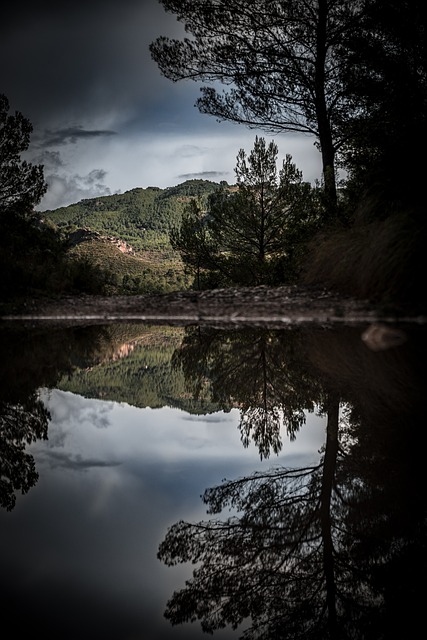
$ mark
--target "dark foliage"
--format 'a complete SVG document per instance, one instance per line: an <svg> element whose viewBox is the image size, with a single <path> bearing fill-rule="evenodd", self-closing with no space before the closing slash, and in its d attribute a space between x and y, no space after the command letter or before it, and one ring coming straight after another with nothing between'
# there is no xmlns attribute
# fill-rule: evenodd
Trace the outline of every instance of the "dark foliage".
<svg viewBox="0 0 427 640"><path fill-rule="evenodd" d="M43 167L39 165L35 166L21 159L21 155L29 146L32 124L18 111L13 115L9 115L9 102L5 95L0 94L0 216L12 209L23 215L30 213L34 207L39 203L47 188L43 174Z"/></svg>

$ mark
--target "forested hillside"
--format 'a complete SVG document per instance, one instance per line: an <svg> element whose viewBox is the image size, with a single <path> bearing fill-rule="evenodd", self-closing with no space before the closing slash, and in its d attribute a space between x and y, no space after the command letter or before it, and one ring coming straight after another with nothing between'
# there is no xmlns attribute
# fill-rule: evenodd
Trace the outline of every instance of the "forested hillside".
<svg viewBox="0 0 427 640"><path fill-rule="evenodd" d="M229 410L231 406L217 403L212 400L211 386L207 379L203 388L197 395L189 385L179 361L175 362L173 355L180 348L184 335L184 329L175 327L151 327L136 325L115 325L106 327L104 344L97 362L92 361L89 367L86 362L61 378L57 383L57 388L87 397L126 403L136 407L158 408L168 406L181 409L193 414L210 413L224 409Z"/></svg>
<svg viewBox="0 0 427 640"><path fill-rule="evenodd" d="M202 180L189 180L176 186L164 189L156 187L136 188L124 193L84 200L66 207L45 211L43 216L60 230L69 243L69 255L89 262L99 268L107 283L107 292L112 293L129 293L162 292L185 289L190 282L184 273L182 260L178 252L172 249L169 239L169 231L180 224L183 212L190 201L194 199L203 207L209 194L219 188L219 183Z"/></svg>

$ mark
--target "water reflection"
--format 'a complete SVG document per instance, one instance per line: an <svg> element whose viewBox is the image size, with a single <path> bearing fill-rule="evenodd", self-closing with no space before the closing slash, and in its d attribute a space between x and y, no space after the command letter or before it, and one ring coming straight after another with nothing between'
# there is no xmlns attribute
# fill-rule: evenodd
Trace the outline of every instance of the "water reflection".
<svg viewBox="0 0 427 640"><path fill-rule="evenodd" d="M69 374L77 367L86 362L94 363L110 355L114 342L109 330L105 328L89 327L69 328L65 331L55 328L47 329L22 330L18 327L10 327L0 331L0 352L2 356L2 365L0 369L0 506L10 511L15 507L17 493L25 494L34 486L38 479L33 456L26 451L27 445L42 439L47 439L50 413L40 398L39 389L43 387L53 387L63 374Z"/></svg>
<svg viewBox="0 0 427 640"><path fill-rule="evenodd" d="M367 327L348 327L338 330L299 327L283 330L146 327L142 325L110 325L103 327L75 327L21 332L15 328L0 331L3 365L0 375L1 401L1 505L7 510L16 512L20 493L28 492L37 482L36 448L27 445L48 438L52 409L64 393L67 398L93 398L140 407L169 407L185 411L186 417L215 416L217 411L237 412L237 424L243 447L255 447L262 465L248 473L231 472L228 479L205 488L203 503L208 517L190 519L169 506L169 529L157 536L159 566L195 563L195 570L171 588L164 613L170 624L171 639L184 622L198 621L205 632L224 629L236 638L245 630L246 638L376 639L410 635L422 620L425 592L422 579L426 568L426 509L424 467L425 332L423 327L404 327L405 340L397 341L387 349L372 350L361 337ZM309 414L323 416L326 425L320 459L299 466L286 464L286 442L297 440ZM111 459L107 463L101 454L92 456L92 468L112 467L120 463ZM79 637L130 637L111 624L115 636L92 631ZM138 621L131 637L145 637L143 624ZM51 400L45 389L57 389ZM199 626L192 624L192 633L198 633ZM185 473L196 473L194 464ZM172 433L162 432L170 442ZM195 505L187 513L197 513Z"/></svg>
<svg viewBox="0 0 427 640"><path fill-rule="evenodd" d="M236 627L249 617L252 622L245 638L382 638L404 633L422 623L424 590L419 588L426 565L426 514L424 464L424 430L418 426L424 409L425 388L423 376L424 364L408 357L410 351L425 347L423 332L412 332L410 349L392 349L373 354L360 344L360 329L341 332L300 331L272 333L241 332L224 337L216 332L193 331L175 357L182 360L188 379L196 380L196 392L204 376L212 380L214 397L226 400L233 396L242 408L241 427L245 443L251 432L262 456L280 449L278 412L293 437L303 422L303 411L319 405L327 416L326 436L320 465L296 469L279 469L229 481L206 490L203 499L210 514L226 513L220 518L191 523L181 521L171 527L159 548L159 558L169 565L190 561L198 564L190 581L169 600L166 615L173 624L199 619L208 633L227 625ZM257 421L260 410L272 418ZM203 366L197 356L199 346Z"/></svg>
<svg viewBox="0 0 427 640"><path fill-rule="evenodd" d="M173 355L173 366L182 368L186 382L194 397L198 398L202 390L209 386L212 400L222 406L238 406L240 410L240 427L242 442L246 446L253 440L259 450L261 458L268 458L271 452L278 454L282 447L281 437L282 427L293 439L305 420L305 412L313 412L322 399L322 389L316 377L308 375L302 348L304 340L303 334L296 330L287 332L249 329L238 331L222 331L206 328L195 328L187 331L181 346Z"/></svg>

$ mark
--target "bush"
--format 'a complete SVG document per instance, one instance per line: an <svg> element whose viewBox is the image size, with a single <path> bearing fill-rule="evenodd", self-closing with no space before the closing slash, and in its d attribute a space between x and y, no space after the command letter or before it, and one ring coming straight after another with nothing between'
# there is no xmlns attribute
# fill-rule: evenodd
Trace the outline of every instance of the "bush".
<svg viewBox="0 0 427 640"><path fill-rule="evenodd" d="M302 284L314 285L318 284L349 295L366 299L392 307L423 311L427 308L424 296L420 294L418 278L414 275L424 273L426 266L426 253L423 240L424 236L415 220L405 212L392 215L382 220L372 220L364 224L356 224L350 229L337 229L317 238L310 248L301 279Z"/></svg>

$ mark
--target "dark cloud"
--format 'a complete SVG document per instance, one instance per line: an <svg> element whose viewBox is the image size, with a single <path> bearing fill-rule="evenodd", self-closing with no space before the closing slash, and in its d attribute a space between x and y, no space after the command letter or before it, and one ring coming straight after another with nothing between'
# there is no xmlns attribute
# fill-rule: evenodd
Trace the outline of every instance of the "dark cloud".
<svg viewBox="0 0 427 640"><path fill-rule="evenodd" d="M205 415L202 419L204 423L210 423L208 424L217 423L234 422L230 414L222 413L216 413L214 414L209 414ZM180 418L184 421L195 422L200 422L202 418L198 415L187 414Z"/></svg>
<svg viewBox="0 0 427 640"><path fill-rule="evenodd" d="M120 110L122 119L140 121L139 114L146 120L159 119L159 112L167 113L176 112L180 108L175 99L173 105L166 97L173 85L161 75L149 52L149 45L158 35L182 33L182 27L171 14L166 14L157 0L129 0L102 2L92 0L87 3L45 3L27 7L22 19L13 20L13 13L2 22L7 24L0 47L3 54L0 59L0 71L2 79L2 90L11 99L11 104L32 120L37 128L46 128L66 120L80 121L85 118L113 115ZM188 85L182 95L182 105L196 114ZM191 89L197 94L194 84Z"/></svg>
<svg viewBox="0 0 427 640"><path fill-rule="evenodd" d="M58 150L56 151L44 150L36 156L33 156L32 161L36 164L42 164L46 167L47 166L51 170L57 170L65 165Z"/></svg>
<svg viewBox="0 0 427 640"><path fill-rule="evenodd" d="M185 180L192 179L205 179L209 180L210 179L214 180L222 178L228 174L228 172L212 171L202 171L204 172L199 172L183 174L178 175L177 178Z"/></svg>
<svg viewBox="0 0 427 640"><path fill-rule="evenodd" d="M41 140L38 144L41 146L58 146L71 143L74 144L80 139L84 140L85 139L116 135L116 131L106 130L88 130L77 126L75 127L70 127L63 129L58 129L54 131L46 130Z"/></svg>
<svg viewBox="0 0 427 640"><path fill-rule="evenodd" d="M113 0L92 0L87 3L65 2L45 2L26 5L23 12L20 5L11 5L2 21L0 49L0 73L2 80L2 91L8 96L12 108L21 111L38 128L47 128L67 120L78 120L109 114L113 111L139 109L150 102L158 99L157 88L160 83L166 86L167 81L161 77L156 65L151 59L148 46L155 37L172 31L181 32L182 28L171 15L166 14L158 0L123 0L119 3Z"/></svg>
<svg viewBox="0 0 427 640"><path fill-rule="evenodd" d="M112 191L104 182L108 174L102 169L95 169L84 175L75 174L70 175L51 172L45 168L45 178L48 185L48 191L43 201L43 210L52 210L62 206L67 206L85 199L111 195Z"/></svg>
<svg viewBox="0 0 427 640"><path fill-rule="evenodd" d="M95 468L114 467L119 466L123 463L115 461L109 461L92 458L84 458L79 454L61 453L63 452L47 450L44 455L44 458L47 459L51 468L61 467L78 471L85 471L89 469Z"/></svg>
<svg viewBox="0 0 427 640"><path fill-rule="evenodd" d="M85 176L84 180L88 185L97 184L98 184L104 180L107 174L107 172L101 169L94 169L86 176Z"/></svg>
<svg viewBox="0 0 427 640"><path fill-rule="evenodd" d="M87 174L70 173L67 167L67 163L63 159L60 151L55 151L44 148L41 143L39 152L30 158L32 163L43 166L45 180L48 186L48 191L43 200L43 206L42 210L48 210L78 202L83 199L111 195L113 191L105 184L109 174L106 170L99 168L92 169Z"/></svg>

